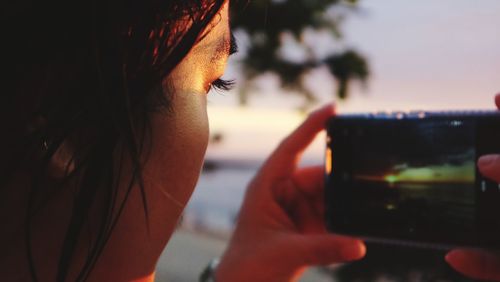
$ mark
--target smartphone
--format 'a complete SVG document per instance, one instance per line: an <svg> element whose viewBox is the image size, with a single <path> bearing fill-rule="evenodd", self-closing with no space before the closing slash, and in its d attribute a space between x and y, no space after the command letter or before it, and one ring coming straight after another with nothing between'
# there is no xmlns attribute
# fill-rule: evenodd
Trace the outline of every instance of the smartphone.
<svg viewBox="0 0 500 282"><path fill-rule="evenodd" d="M446 249L460 246L494 248L500 248L500 185L482 176L479 172L476 164L479 157L486 154L500 154L500 113L495 111L487 112L472 111L468 112L414 112L406 113L342 115L331 118L327 123L326 174L325 196L326 204L326 226L332 232L360 237L366 240L402 244L408 244Z"/></svg>

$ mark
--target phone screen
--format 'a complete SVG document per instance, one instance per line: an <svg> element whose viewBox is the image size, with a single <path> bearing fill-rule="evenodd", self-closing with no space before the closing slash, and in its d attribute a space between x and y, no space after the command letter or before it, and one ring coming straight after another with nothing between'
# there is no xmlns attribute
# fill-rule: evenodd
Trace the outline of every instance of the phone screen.
<svg viewBox="0 0 500 282"><path fill-rule="evenodd" d="M476 245L481 239L478 233L483 212L480 207L483 193L495 188L500 196L500 186L479 177L476 165L478 155L484 148L478 149L489 129L470 118L442 118L422 120L415 119L395 120L346 121L349 125L345 124L335 127L331 135L330 150L332 163L328 189L332 190L326 195L336 203L327 203L334 219L334 226L351 234L419 241L423 242L456 245Z"/></svg>

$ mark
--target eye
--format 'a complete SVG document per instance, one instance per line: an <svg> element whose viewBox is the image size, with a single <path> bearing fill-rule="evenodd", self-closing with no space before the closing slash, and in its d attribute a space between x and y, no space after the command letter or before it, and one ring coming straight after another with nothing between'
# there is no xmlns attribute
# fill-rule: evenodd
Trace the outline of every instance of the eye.
<svg viewBox="0 0 500 282"><path fill-rule="evenodd" d="M235 84L234 80L228 80L220 79L221 78L214 80L209 86L209 91L214 90L223 92L228 91L234 88L234 84Z"/></svg>

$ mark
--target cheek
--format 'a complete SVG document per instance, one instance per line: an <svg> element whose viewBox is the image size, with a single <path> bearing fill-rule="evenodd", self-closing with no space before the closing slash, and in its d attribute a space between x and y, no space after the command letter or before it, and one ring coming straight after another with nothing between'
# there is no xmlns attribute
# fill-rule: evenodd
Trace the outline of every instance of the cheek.
<svg viewBox="0 0 500 282"><path fill-rule="evenodd" d="M126 252L137 254L137 258L145 265L149 263L141 259L143 255L145 259L159 256L176 227L185 205L191 196L199 175L208 141L208 123L206 109L206 95L196 94L190 93L175 93L175 98L171 104L172 112L152 114L150 118L151 124L151 135L147 139L145 145L150 145L145 151L143 157L144 161L142 175L145 192L149 226L148 233L145 230L143 198L138 186L134 187L127 202L127 205L113 234L117 236L110 243L117 252L110 252L114 254ZM126 162L122 179L123 195L117 198L123 199L130 180ZM144 242L138 245L129 244L131 240L135 242ZM124 246L130 247L130 251L123 251ZM157 262L151 262L152 266ZM113 257L110 261L117 259Z"/></svg>
<svg viewBox="0 0 500 282"><path fill-rule="evenodd" d="M172 106L171 112L162 114L155 114L152 119L152 145L147 163L144 170L145 180L153 184L153 194L168 195L168 197L161 197L168 201L173 199L183 207L184 207L190 197L198 179L203 162L204 155L207 147L209 134L206 107L206 95L202 94L188 93L176 94Z"/></svg>

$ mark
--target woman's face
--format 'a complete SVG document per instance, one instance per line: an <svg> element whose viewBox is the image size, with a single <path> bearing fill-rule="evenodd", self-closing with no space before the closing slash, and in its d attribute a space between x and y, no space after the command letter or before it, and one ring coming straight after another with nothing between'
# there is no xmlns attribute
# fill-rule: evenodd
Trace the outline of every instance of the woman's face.
<svg viewBox="0 0 500 282"><path fill-rule="evenodd" d="M153 147L144 171L144 178L158 189L164 189L165 197L179 208L183 208L190 197L198 179L209 137L209 128L206 108L207 102L207 93L210 89L210 84L223 74L229 54L231 41L228 13L228 3L226 2L204 32L201 38L187 55L164 81L164 89L171 89L172 93L165 94L171 97L171 111L154 114L152 119Z"/></svg>
<svg viewBox="0 0 500 282"><path fill-rule="evenodd" d="M198 179L209 137L207 111L207 94L211 82L220 77L224 71L230 48L230 34L228 16L228 4L225 4L208 27L204 36L163 82L164 88L169 90L168 96L171 110L153 113L151 117L151 146L148 150L147 161L144 165L142 172L146 203L144 203L140 187L134 187L128 199L127 204L114 231L115 237L111 238L106 248L110 250L99 259L104 262L109 261L117 265L121 263L135 265L137 269L129 269L130 274L122 273L127 277L140 277L153 273L156 261L175 228L186 204L190 197ZM130 180L125 174L121 181L125 191ZM147 208L147 220L149 228L145 229L144 204ZM134 245L129 242L147 242ZM134 253L134 260L131 261L130 253ZM103 273L109 270L103 267Z"/></svg>

